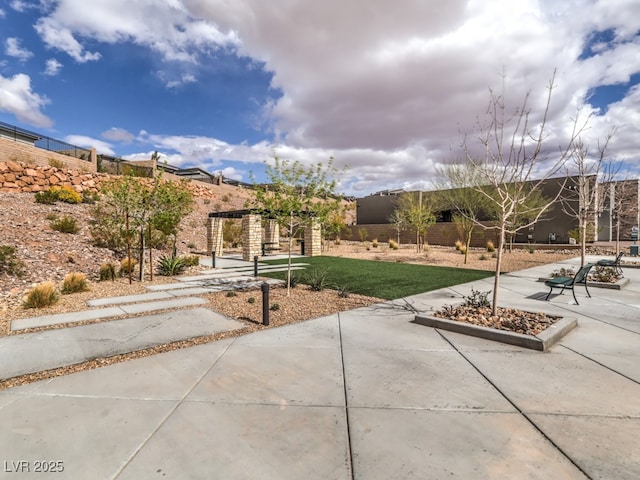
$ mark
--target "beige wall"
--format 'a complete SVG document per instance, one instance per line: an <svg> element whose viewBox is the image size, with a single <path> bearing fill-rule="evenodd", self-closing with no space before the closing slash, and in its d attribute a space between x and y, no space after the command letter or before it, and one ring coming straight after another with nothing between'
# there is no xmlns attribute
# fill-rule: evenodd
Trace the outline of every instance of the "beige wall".
<svg viewBox="0 0 640 480"><path fill-rule="evenodd" d="M49 166L52 159L63 164L63 168L71 170L77 170L82 172L93 173L97 172L97 158L95 149L92 149L91 157L90 161L56 153L20 142L16 142L5 138L0 138L0 162L6 162L11 161L18 162L22 162L29 165L42 166Z"/></svg>

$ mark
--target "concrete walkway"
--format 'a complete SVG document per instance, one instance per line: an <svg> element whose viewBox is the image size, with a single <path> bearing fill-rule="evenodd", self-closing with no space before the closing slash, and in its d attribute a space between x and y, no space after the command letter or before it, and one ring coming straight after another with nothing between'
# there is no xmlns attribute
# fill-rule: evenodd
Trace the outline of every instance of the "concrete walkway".
<svg viewBox="0 0 640 480"><path fill-rule="evenodd" d="M37 478L35 461L48 460L54 468L65 470L54 478L85 479L383 479L632 479L640 477L640 270L624 269L630 284L620 291L591 288L592 299L578 289L579 305L574 305L571 294L554 295L549 302L541 301L548 289L536 281L561 264L522 271L502 277L500 304L577 317L580 326L545 354L413 324L415 312L427 313L445 304L456 303L473 289L485 291L492 287L489 279L292 325L0 391L0 456L0 478L17 478L16 471L31 469L18 478Z"/></svg>

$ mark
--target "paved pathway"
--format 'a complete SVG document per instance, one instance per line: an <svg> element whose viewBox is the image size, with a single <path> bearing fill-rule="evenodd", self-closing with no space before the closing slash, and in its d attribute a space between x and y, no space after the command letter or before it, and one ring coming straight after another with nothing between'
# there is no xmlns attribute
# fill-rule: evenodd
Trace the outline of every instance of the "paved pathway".
<svg viewBox="0 0 640 480"><path fill-rule="evenodd" d="M548 303L541 300L547 288L534 280L549 273L552 266L502 276L501 304L577 317L580 325L546 354L412 324L415 311L428 312L475 290L491 289L489 279L283 327L0 391L0 460L6 462L0 478L17 478L16 469L36 468L36 461L47 460L65 469L54 478L87 479L384 479L640 479L640 270L624 269L631 282L622 292L592 288L590 300L578 289L579 305L572 305L572 295L554 295ZM41 473L18 476L41 478Z"/></svg>

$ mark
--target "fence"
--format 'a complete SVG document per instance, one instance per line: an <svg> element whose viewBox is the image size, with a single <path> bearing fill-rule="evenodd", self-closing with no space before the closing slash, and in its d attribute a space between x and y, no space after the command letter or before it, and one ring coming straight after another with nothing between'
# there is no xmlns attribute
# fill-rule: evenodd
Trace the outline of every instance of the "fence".
<svg viewBox="0 0 640 480"><path fill-rule="evenodd" d="M91 162L91 150L73 145L65 142L8 124L0 121L0 136L13 141L31 145L41 149L60 154Z"/></svg>

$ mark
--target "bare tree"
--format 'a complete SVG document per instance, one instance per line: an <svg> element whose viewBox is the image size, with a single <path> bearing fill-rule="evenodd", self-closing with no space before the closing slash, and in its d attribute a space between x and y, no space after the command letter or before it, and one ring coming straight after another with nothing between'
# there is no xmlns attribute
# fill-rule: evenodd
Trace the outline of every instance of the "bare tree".
<svg viewBox="0 0 640 480"><path fill-rule="evenodd" d="M485 124L479 124L476 131L477 145L472 145L466 136L461 145L467 167L477 171L483 181L482 185L472 187L483 197L483 203L495 217L493 225L487 226L477 222L482 228L495 230L498 241L492 302L493 315L497 314L498 295L505 238L535 224L558 198L562 189L558 190L558 195L543 202L530 202L533 198L540 195L543 185L552 177L561 171L570 155L573 144L583 127L579 127L577 118L573 123L573 128L566 146L557 148L552 157L543 147L548 133L548 117L555 76L555 72L549 83L544 109L541 118L536 121L530 110L528 93L513 114L508 114L503 96L491 91ZM532 180L540 172L545 172L540 178Z"/></svg>
<svg viewBox="0 0 640 480"><path fill-rule="evenodd" d="M459 164L450 164L437 168L438 182L437 204L440 209L453 211L453 220L464 239L464 264L466 264L473 233L480 223L483 214L488 214L483 209L483 195L476 190L482 185L482 178L477 170L469 165L463 165Z"/></svg>
<svg viewBox="0 0 640 480"><path fill-rule="evenodd" d="M406 221L404 216L400 210L397 207L393 212L388 218L389 223L393 225L396 232L397 242L400 246L400 237L401 233L406 227Z"/></svg>
<svg viewBox="0 0 640 480"><path fill-rule="evenodd" d="M605 183L610 182L616 173L613 164L605 161L607 147L615 131L613 130L608 133L603 141L598 141L597 152L593 155L588 146L583 142L582 138L578 138L572 146L570 152L571 164L567 171L569 176L565 185L562 197L562 208L565 213L578 221L579 238L581 249L581 266L585 265L586 249L586 242L597 240L597 219L604 207L607 191L601 186Z"/></svg>

